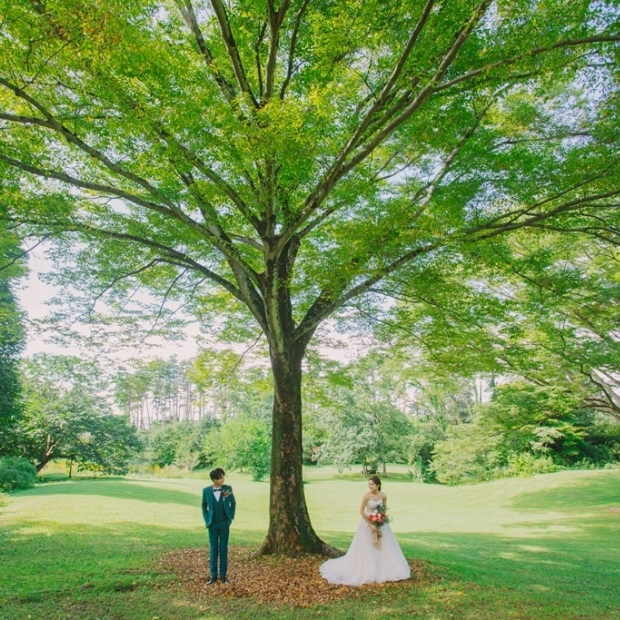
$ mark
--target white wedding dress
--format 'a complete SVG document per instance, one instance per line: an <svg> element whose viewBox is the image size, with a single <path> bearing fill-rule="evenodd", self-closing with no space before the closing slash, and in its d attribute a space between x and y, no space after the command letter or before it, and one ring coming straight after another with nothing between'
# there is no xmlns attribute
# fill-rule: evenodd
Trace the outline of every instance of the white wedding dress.
<svg viewBox="0 0 620 620"><path fill-rule="evenodd" d="M329 583L356 586L376 582L398 581L410 578L410 568L391 529L388 524L381 526L382 537L379 549L374 546L372 531L367 522L362 518L346 555L339 558L329 560L322 564L319 569L320 573ZM364 510L365 514L370 514L382 500L369 499Z"/></svg>

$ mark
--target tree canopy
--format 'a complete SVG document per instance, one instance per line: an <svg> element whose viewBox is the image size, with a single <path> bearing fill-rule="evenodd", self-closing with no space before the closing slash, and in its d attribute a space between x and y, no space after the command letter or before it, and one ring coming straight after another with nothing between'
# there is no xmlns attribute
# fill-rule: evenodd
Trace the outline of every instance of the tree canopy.
<svg viewBox="0 0 620 620"><path fill-rule="evenodd" d="M99 299L123 309L137 286L157 295L156 324L169 315L173 301L210 326L231 326L248 337L262 332L267 340L274 381L270 522L264 552L327 551L312 529L304 500L301 471L302 358L315 332L327 318L381 313L404 284L433 287L435 275L482 262L517 230L533 235L590 236L607 246L618 243L619 148L618 133L618 5L611 2L548 0L484 0L361 2L354 0L315 1L129 0L2 0L0 92L0 206L11 224L25 234L54 238L58 272L68 282L85 282L93 320Z"/></svg>

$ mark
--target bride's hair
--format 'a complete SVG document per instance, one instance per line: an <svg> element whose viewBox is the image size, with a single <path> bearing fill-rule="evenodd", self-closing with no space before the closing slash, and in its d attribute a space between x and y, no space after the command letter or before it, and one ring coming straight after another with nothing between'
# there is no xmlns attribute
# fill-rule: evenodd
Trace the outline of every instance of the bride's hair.
<svg viewBox="0 0 620 620"><path fill-rule="evenodd" d="M381 490L381 481L379 477L375 475L374 475L370 477L369 480L374 482L377 486L379 491Z"/></svg>

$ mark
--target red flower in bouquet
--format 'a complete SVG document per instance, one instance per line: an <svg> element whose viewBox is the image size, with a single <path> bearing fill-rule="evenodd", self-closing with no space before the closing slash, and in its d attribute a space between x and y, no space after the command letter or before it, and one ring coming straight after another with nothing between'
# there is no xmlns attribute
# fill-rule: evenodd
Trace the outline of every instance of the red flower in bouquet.
<svg viewBox="0 0 620 620"><path fill-rule="evenodd" d="M382 532L379 530L382 526L390 522L386 507L382 503L377 505L373 511L368 516L368 520L379 529L373 529L373 543L375 547L380 548L381 546L381 542Z"/></svg>
<svg viewBox="0 0 620 620"><path fill-rule="evenodd" d="M373 512L368 515L369 520L377 526L381 526L390 522L390 518L387 512L386 507L382 504L378 504L375 508Z"/></svg>

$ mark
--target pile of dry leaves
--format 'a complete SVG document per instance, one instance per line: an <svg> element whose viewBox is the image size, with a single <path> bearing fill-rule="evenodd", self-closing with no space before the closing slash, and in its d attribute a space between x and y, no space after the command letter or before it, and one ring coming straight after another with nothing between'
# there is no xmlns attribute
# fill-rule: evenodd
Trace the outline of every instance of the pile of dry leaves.
<svg viewBox="0 0 620 620"><path fill-rule="evenodd" d="M311 555L295 558L264 556L255 557L250 554L247 548L233 547L229 551L228 583L207 586L206 582L209 578L209 567L208 548L188 549L179 550L162 557L159 563L162 569L175 573L183 586L195 595L213 595L213 589L217 587L217 595L229 598L249 597L261 603L272 602L301 607L306 607L321 603L327 603L346 597L358 596L363 593L410 588L412 580L380 584L373 584L356 588L345 586L328 584L319 574L319 566L326 558ZM410 561L412 579L417 583L426 579L423 563Z"/></svg>

